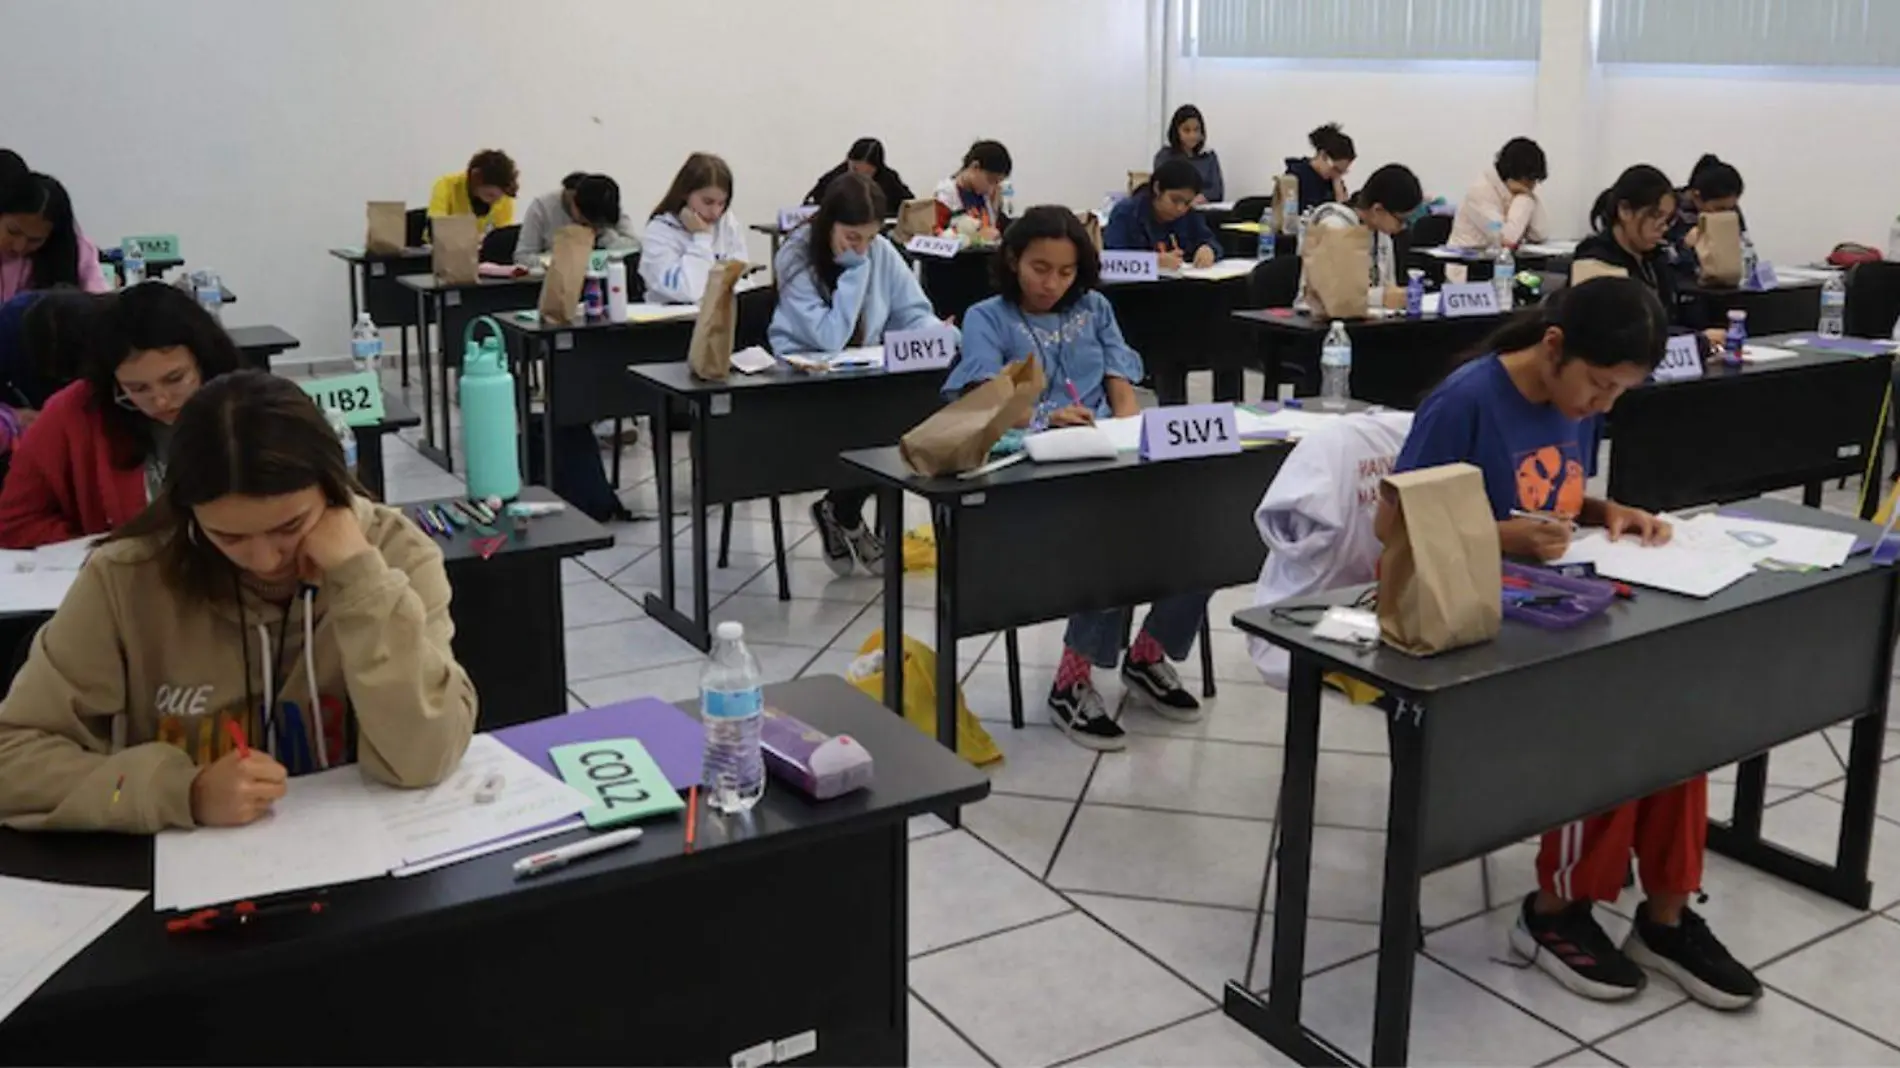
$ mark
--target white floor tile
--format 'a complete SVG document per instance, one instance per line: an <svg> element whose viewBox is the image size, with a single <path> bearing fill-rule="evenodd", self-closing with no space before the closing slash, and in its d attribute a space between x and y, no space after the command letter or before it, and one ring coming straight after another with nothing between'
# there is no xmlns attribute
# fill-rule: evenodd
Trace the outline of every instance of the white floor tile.
<svg viewBox="0 0 1900 1068"><path fill-rule="evenodd" d="M1768 783L1775 785L1800 789L1816 786L1843 777L1846 770L1829 743L1817 732L1794 740L1770 751L1768 763ZM1733 783L1736 770L1731 765L1711 773L1711 781Z"/></svg>
<svg viewBox="0 0 1900 1068"><path fill-rule="evenodd" d="M1298 1063L1216 1010L1150 1034L1084 1057L1073 1063L1094 1068L1152 1068L1161 1065L1193 1066L1197 1068L1292 1068Z"/></svg>
<svg viewBox="0 0 1900 1068"><path fill-rule="evenodd" d="M1046 873L1075 807L1072 802L1017 796L992 792L986 799L963 808L964 828L1040 878Z"/></svg>
<svg viewBox="0 0 1900 1068"><path fill-rule="evenodd" d="M755 597L736 594L721 603L712 614L714 623L735 619L744 624L747 639L782 644L798 645L820 650L832 644L851 620L864 610L862 606L843 602L815 600L780 601L773 597Z"/></svg>
<svg viewBox="0 0 1900 1068"><path fill-rule="evenodd" d="M840 637L840 643L857 649L873 632L881 634L883 627L881 600L873 600L871 609L855 619ZM902 615L905 637L920 641L927 647L936 649L936 619L933 611L907 608ZM958 674L962 674L964 669L977 664L992 641L993 635L984 634L964 637L957 642ZM1001 663L1001 641L996 642L997 662Z"/></svg>
<svg viewBox="0 0 1900 1068"><path fill-rule="evenodd" d="M1727 820L1732 818L1734 803L1735 788L1733 783L1710 781L1708 785L1708 812L1711 818ZM1764 790L1764 805L1772 805L1796 795L1800 791L1790 787L1769 785ZM1820 793L1838 798L1839 794L1828 794L1834 787L1823 787Z"/></svg>
<svg viewBox="0 0 1900 1068"><path fill-rule="evenodd" d="M1602 1051L1627 1065L1718 1065L1900 1065L1900 1052L1770 990L1754 1007L1739 1013L1718 1013L1690 1003L1598 1044Z"/></svg>
<svg viewBox="0 0 1900 1068"><path fill-rule="evenodd" d="M1219 999L1227 981L1249 982L1256 988L1266 987L1275 917L1263 916L1255 974L1251 980L1244 976L1255 917L1253 911L1150 901L1073 892L1070 897L1083 908L1163 962L1213 998ZM1308 924L1306 970L1310 974L1377 948L1376 926L1315 920Z"/></svg>
<svg viewBox="0 0 1900 1068"><path fill-rule="evenodd" d="M563 586L595 580L599 577L583 566L575 559L570 558L561 560L561 578Z"/></svg>
<svg viewBox="0 0 1900 1068"><path fill-rule="evenodd" d="M1322 918L1359 921L1376 921L1381 908L1384 861L1384 833L1320 826L1314 832L1309 914ZM1478 861L1427 875L1421 883L1421 914L1428 930L1484 910L1482 875ZM1278 868L1272 883L1277 886Z"/></svg>
<svg viewBox="0 0 1900 1068"><path fill-rule="evenodd" d="M1032 724L1018 731L1003 724L985 724L992 738L1005 755L1003 760L985 767L996 792L1074 801L1080 797L1098 758L1098 753L1079 746L1054 727Z"/></svg>
<svg viewBox="0 0 1900 1068"><path fill-rule="evenodd" d="M909 845L909 951L913 956L1069 910L1067 902L969 834L961 831L918 839Z"/></svg>
<svg viewBox="0 0 1900 1068"><path fill-rule="evenodd" d="M1826 863L1833 863L1837 845L1841 814L1841 803L1811 792L1765 809L1763 824L1763 837ZM1870 861L1870 878L1874 885L1873 898L1876 909L1900 901L1900 826L1877 818L1874 827L1874 838Z"/></svg>
<svg viewBox="0 0 1900 1068"><path fill-rule="evenodd" d="M911 817L908 822L908 837L912 839L949 830L949 825L936 815L929 813Z"/></svg>
<svg viewBox="0 0 1900 1068"><path fill-rule="evenodd" d="M1245 636L1237 632L1216 630L1211 634L1215 665L1214 676L1217 682L1261 683L1262 676L1250 657ZM1198 646L1177 666L1183 677L1199 679L1203 676Z"/></svg>
<svg viewBox="0 0 1900 1068"><path fill-rule="evenodd" d="M1804 949L1761 970L1758 976L1764 983L1894 1043L1900 1043L1900 1017L1895 1016L1893 993L1900 985L1900 925L1885 917L1877 916Z"/></svg>
<svg viewBox="0 0 1900 1068"><path fill-rule="evenodd" d="M567 677L570 683L634 670L699 659L702 655L699 650L655 621L640 619L569 629L565 633Z"/></svg>
<svg viewBox="0 0 1900 1068"><path fill-rule="evenodd" d="M1190 739L1132 735L1124 752L1102 754L1089 785L1087 800L1092 803L1129 805L1219 815L1272 819L1276 811L1283 752L1272 747Z"/></svg>
<svg viewBox="0 0 1900 1068"><path fill-rule="evenodd" d="M1232 620L1234 613L1254 606L1255 588L1251 583L1218 591L1211 597L1208 608L1208 618L1212 630L1238 631Z"/></svg>
<svg viewBox="0 0 1900 1068"><path fill-rule="evenodd" d="M1389 753L1389 731L1386 714L1372 705L1355 705L1334 690L1323 690L1322 697L1320 748L1324 751L1353 752L1380 755Z"/></svg>
<svg viewBox="0 0 1900 1068"><path fill-rule="evenodd" d="M908 1063L923 1068L992 1068L988 1061L915 996L910 996L908 1010Z"/></svg>
<svg viewBox="0 0 1900 1068"><path fill-rule="evenodd" d="M1365 829L1382 829L1386 827L1390 776L1390 762L1388 757L1353 753L1320 752L1318 762L1315 820L1317 824Z"/></svg>
<svg viewBox="0 0 1900 1068"><path fill-rule="evenodd" d="M1209 1001L1085 915L1069 914L915 960L910 965L912 987L996 1062L1006 1065L1045 1065L1090 1051L1207 1010Z"/></svg>
<svg viewBox="0 0 1900 1068"><path fill-rule="evenodd" d="M653 544L628 540L628 532L624 528L616 534L617 541L613 546L583 554L573 562L601 579L611 579L635 561L653 552L657 546Z"/></svg>
<svg viewBox="0 0 1900 1068"><path fill-rule="evenodd" d="M1271 823L1209 816L1085 805L1078 811L1049 879L1051 885L1065 890L1094 891L1245 908L1257 906L1272 828Z"/></svg>
<svg viewBox="0 0 1900 1068"><path fill-rule="evenodd" d="M570 688L591 706L614 703L648 696L670 701L690 700L699 696L699 681L704 659L696 655L693 659L636 671L620 673L572 682ZM766 683L788 681L811 656L811 651L807 649L758 643L747 643L760 663L761 675Z"/></svg>
<svg viewBox="0 0 1900 1068"><path fill-rule="evenodd" d="M1618 1063L1594 1049L1586 1047L1573 1052L1561 1058L1546 1063L1546 1068L1616 1068Z"/></svg>
<svg viewBox="0 0 1900 1068"><path fill-rule="evenodd" d="M738 590L768 568L771 562L769 557L735 552L730 557L728 568L716 567L716 559L708 559L708 588L717 604L720 595ZM641 599L649 593L659 594L662 579L660 555L654 552L646 554L615 574L611 580L614 585ZM692 600L691 558L683 552L675 552L676 602L683 611L690 611Z"/></svg>
<svg viewBox="0 0 1900 1068"><path fill-rule="evenodd" d="M882 579L859 572L842 577L838 576L823 562L797 557L788 557L786 563L788 584L793 597L842 601L863 605L869 603L882 589ZM738 590L744 595L775 597L779 594L776 567L767 567Z"/></svg>
<svg viewBox="0 0 1900 1068"><path fill-rule="evenodd" d="M1203 705L1203 718L1195 723L1183 723L1167 719L1138 702L1131 703L1120 722L1131 733L1281 745L1285 736L1284 694L1263 684L1217 680L1218 692L1213 698L1203 697L1199 680L1188 682L1188 689Z"/></svg>
<svg viewBox="0 0 1900 1068"><path fill-rule="evenodd" d="M586 578L581 581L564 584L562 588L563 613L564 623L567 629L645 617L645 613L631 596L597 578Z"/></svg>
<svg viewBox="0 0 1900 1068"><path fill-rule="evenodd" d="M1534 1019L1489 992L1425 958L1416 956L1410 1042L1410 1063L1417 1065L1533 1065L1573 1050L1578 1041ZM1308 1026L1363 1062L1369 1056L1373 1022L1376 957L1368 957L1306 981L1303 1013Z"/></svg>

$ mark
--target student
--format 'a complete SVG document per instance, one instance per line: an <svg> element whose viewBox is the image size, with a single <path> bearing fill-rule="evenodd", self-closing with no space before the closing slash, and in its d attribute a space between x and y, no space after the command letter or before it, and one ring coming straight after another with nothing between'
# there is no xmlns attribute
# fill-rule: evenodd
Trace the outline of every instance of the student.
<svg viewBox="0 0 1900 1068"><path fill-rule="evenodd" d="M1151 168L1156 174L1171 160L1185 161L1193 165L1201 179L1201 188L1196 203L1225 201L1224 183L1218 154L1207 147L1206 123L1197 106L1188 104L1178 107L1170 122L1165 145L1157 151Z"/></svg>
<svg viewBox="0 0 1900 1068"><path fill-rule="evenodd" d="M880 233L887 206L872 179L855 172L835 177L821 199L818 212L785 239L773 264L780 295L767 334L772 351L781 355L836 352L851 346L881 344L885 333L937 325L931 303L896 247ZM820 533L826 563L837 575L848 575L855 563L873 574L881 574L882 544L879 535L863 519L863 506L872 494L870 487L831 490L811 506L812 521Z"/></svg>
<svg viewBox="0 0 1900 1068"><path fill-rule="evenodd" d="M594 231L594 248L601 250L638 251L640 243L631 221L622 211L619 186L610 176L575 171L564 178L561 188L534 199L525 211L514 258L518 266L539 266L541 257L552 251L555 231L566 225L586 226Z"/></svg>
<svg viewBox="0 0 1900 1068"><path fill-rule="evenodd" d="M109 532L133 520L157 494L167 468L167 451L180 410L203 383L241 367L241 356L223 328L187 293L156 280L131 287L112 297L102 327L102 340L80 379L53 395L16 448L4 489L0 489L0 548L23 549Z"/></svg>
<svg viewBox="0 0 1900 1068"><path fill-rule="evenodd" d="M1409 168L1400 164L1388 164L1376 170L1358 192L1342 201L1323 204L1305 214L1309 227L1337 228L1364 225L1373 232L1374 242L1368 285L1392 286L1397 282L1397 258L1392 238L1405 230L1424 200L1420 181ZM1305 294L1305 268L1302 264L1300 294Z"/></svg>
<svg viewBox="0 0 1900 1068"><path fill-rule="evenodd" d="M1627 168L1598 198L1591 212L1592 234L1579 243L1573 258L1573 279L1581 266L1587 271L1608 267L1621 271L1650 290L1657 297L1672 324L1681 324L1684 313L1677 294L1677 280L1670 266L1665 234L1677 211L1674 186L1663 172L1653 166L1641 164Z"/></svg>
<svg viewBox="0 0 1900 1068"><path fill-rule="evenodd" d="M1598 278L1573 287L1515 318L1488 343L1490 353L1455 370L1423 403L1396 466L1400 472L1461 461L1481 468L1504 554L1548 560L1560 557L1570 544L1570 522L1514 517L1514 511L1543 513L1655 544L1670 538L1669 524L1646 512L1585 494L1606 414L1620 394L1644 381L1662 359L1667 331L1663 309L1647 286L1628 279ZM1638 995L1646 983L1645 967L1668 977L1699 1002L1720 1009L1739 1009L1760 997L1761 985L1721 944L1687 902L1701 888L1707 825L1707 781L1698 777L1544 834L1536 866L1540 889L1526 896L1510 936L1511 947L1572 991L1597 1000L1620 1000ZM1623 891L1633 851L1646 900L1637 910L1632 931L1619 950L1591 915L1593 902L1615 902ZM1382 512L1382 532L1393 517Z"/></svg>
<svg viewBox="0 0 1900 1068"><path fill-rule="evenodd" d="M1496 248L1498 244L1514 249L1525 241L1541 241L1548 234L1542 206L1536 194L1537 186L1548 178L1546 155L1538 144L1529 138L1519 137L1510 139L1497 154L1494 162L1469 188L1455 215L1448 244L1461 248Z"/></svg>
<svg viewBox="0 0 1900 1068"><path fill-rule="evenodd" d="M693 153L683 164L661 202L655 207L643 237L639 270L650 300L662 303L698 303L715 263L745 258L747 249L742 226L729 209L733 192L733 175L723 158L705 153Z"/></svg>
<svg viewBox="0 0 1900 1068"><path fill-rule="evenodd" d="M100 328L110 297L65 289L29 290L0 305L0 472L4 472L16 444L55 393L76 378L101 342Z"/></svg>
<svg viewBox="0 0 1900 1068"><path fill-rule="evenodd" d="M503 150L483 149L472 156L463 172L449 174L438 179L432 189L428 213L430 218L454 215L475 215L481 233L514 225L514 198L519 192L519 172L515 163Z"/></svg>
<svg viewBox="0 0 1900 1068"><path fill-rule="evenodd" d="M851 146L844 161L820 177L802 201L807 205L819 204L832 181L848 170L864 176L875 182L883 197L887 212L894 213L902 203L914 198L913 192L902 180L899 173L885 164L885 148L878 139L867 137L856 140Z"/></svg>
<svg viewBox="0 0 1900 1068"><path fill-rule="evenodd" d="M1219 257L1219 243L1206 218L1192 208L1203 187L1200 172L1187 159L1173 159L1160 164L1146 187L1114 204L1103 232L1103 245L1108 249L1158 252L1162 270L1176 270L1189 258L1196 267L1208 267Z"/></svg>
<svg viewBox="0 0 1900 1068"><path fill-rule="evenodd" d="M1285 173L1293 175L1298 181L1299 209L1304 213L1319 205L1347 200L1347 191L1344 179L1356 157L1356 148L1351 138L1344 134L1338 123L1329 123L1312 131L1308 136L1315 153L1309 157L1290 157L1285 160Z"/></svg>
<svg viewBox="0 0 1900 1068"><path fill-rule="evenodd" d="M345 466L341 447L322 414L293 381L248 369L209 384L192 398L178 420L175 462L153 507L93 552L58 611L34 639L30 654L0 710L0 818L20 829L151 832L173 827L242 825L262 817L291 789L289 777L358 760L371 779L408 788L436 784L458 765L476 724L477 694L451 649L450 589L440 549L396 510L367 500Z"/></svg>
<svg viewBox="0 0 1900 1068"><path fill-rule="evenodd" d="M994 268L997 294L973 306L964 317L962 352L945 385L946 394L953 397L1001 373L1006 364L1036 355L1048 382L1039 409L1049 412L1047 424L1059 427L1091 424L1099 417L1129 417L1141 411L1133 387L1144 376L1141 358L1125 343L1110 303L1097 289L1100 263L1093 243L1072 210L1057 206L1032 207L1006 231ZM1094 750L1121 750L1125 745L1124 731L1109 715L1091 677L1092 666L1115 668L1130 621L1131 608L1079 613L1069 618L1061 662L1049 700L1052 722L1078 744ZM1184 723L1200 719L1201 709L1168 661L1186 657L1198 632L1209 599L1207 593L1189 593L1156 601L1121 661L1121 676L1130 694L1159 714Z"/></svg>
<svg viewBox="0 0 1900 1068"><path fill-rule="evenodd" d="M45 289L60 285L77 287L90 292L104 292L108 289L95 246L78 227L70 198L63 185L47 174L30 173L22 180L16 174L10 185L0 186L0 303L26 290Z"/></svg>
<svg viewBox="0 0 1900 1068"><path fill-rule="evenodd" d="M1001 230L1007 225L1003 204L1002 191L1013 170L1013 162L1006 147L993 139L974 142L966 153L958 171L938 184L934 192L937 208L937 228L940 232L964 219L970 219L974 225L971 236L979 242L992 243L999 239Z"/></svg>
<svg viewBox="0 0 1900 1068"><path fill-rule="evenodd" d="M1739 202L1744 189L1743 179L1735 167L1712 154L1706 154L1696 162L1687 186L1676 192L1676 212L1665 236L1673 254L1678 274L1691 285L1699 279L1699 254L1695 246L1696 228L1703 212L1735 211L1741 230L1746 233L1745 217L1741 216Z"/></svg>

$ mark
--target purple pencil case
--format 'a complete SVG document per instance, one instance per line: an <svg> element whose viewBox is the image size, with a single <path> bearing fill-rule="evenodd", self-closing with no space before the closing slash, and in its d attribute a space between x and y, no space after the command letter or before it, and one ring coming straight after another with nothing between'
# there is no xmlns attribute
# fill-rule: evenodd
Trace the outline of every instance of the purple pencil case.
<svg viewBox="0 0 1900 1068"><path fill-rule="evenodd" d="M1569 577L1544 568L1505 562L1502 566L1505 583L1503 591L1503 613L1505 617L1549 630L1568 629L1605 612L1616 598L1614 585L1598 579ZM1545 598L1562 597L1556 603L1541 603Z"/></svg>

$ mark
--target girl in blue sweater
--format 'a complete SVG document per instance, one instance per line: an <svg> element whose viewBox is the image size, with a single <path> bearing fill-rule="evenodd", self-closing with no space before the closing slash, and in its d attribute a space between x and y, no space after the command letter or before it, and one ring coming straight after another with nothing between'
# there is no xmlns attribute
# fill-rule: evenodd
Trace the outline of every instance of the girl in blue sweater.
<svg viewBox="0 0 1900 1068"><path fill-rule="evenodd" d="M881 344L886 332L914 329L936 323L932 306L898 250L880 234L886 206L876 182L856 172L846 172L828 183L815 215L785 240L773 264L779 292L767 339L778 355L837 352L848 347ZM840 577L850 573L855 563L873 574L881 574L882 548L878 535L863 521L863 505L872 492L869 488L833 489L811 507L812 520L820 533L827 563Z"/></svg>
<svg viewBox="0 0 1900 1068"><path fill-rule="evenodd" d="M1048 381L1041 409L1056 405L1048 421L1051 426L1085 425L1099 417L1136 415L1141 411L1133 387L1143 376L1142 360L1124 341L1109 301L1096 288L1100 265L1095 247L1073 212L1061 206L1033 207L1007 229L995 262L997 295L975 305L965 314L961 354L945 386L952 397L1000 373L1006 364L1036 355ZM1185 659L1201 624L1209 595L1195 592L1157 600L1122 658L1121 638L1128 631L1129 607L1079 613L1069 617L1062 659L1049 700L1052 722L1082 747L1117 751L1125 746L1124 730L1109 715L1091 679L1092 667L1120 668L1127 692L1166 718L1190 723L1201 718L1200 704L1184 687L1168 659Z"/></svg>

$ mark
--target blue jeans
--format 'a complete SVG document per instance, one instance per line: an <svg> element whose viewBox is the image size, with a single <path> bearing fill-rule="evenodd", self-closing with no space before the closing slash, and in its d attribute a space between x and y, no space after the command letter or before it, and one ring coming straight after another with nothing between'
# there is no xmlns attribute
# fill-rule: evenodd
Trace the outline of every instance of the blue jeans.
<svg viewBox="0 0 1900 1068"><path fill-rule="evenodd" d="M1199 630L1211 594L1200 592L1176 595L1154 602L1142 626L1143 630L1157 641L1172 660L1186 659ZM1069 617L1064 639L1065 646L1084 656L1095 666L1109 668L1116 667L1132 613L1131 607L1074 614Z"/></svg>

